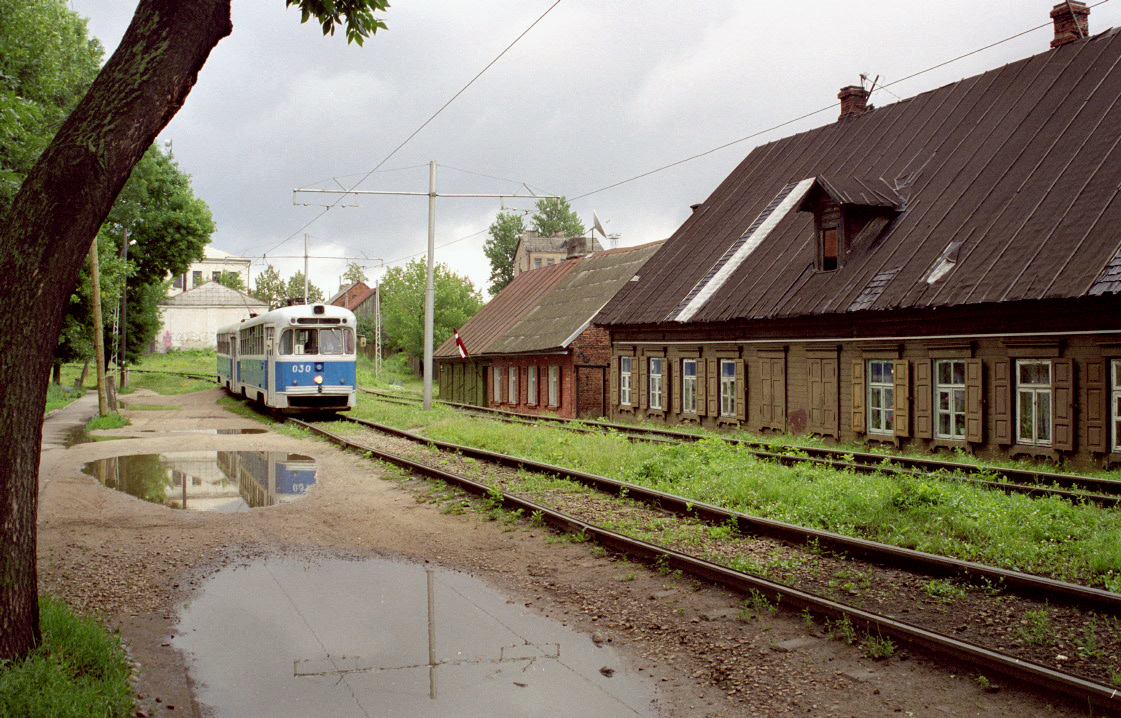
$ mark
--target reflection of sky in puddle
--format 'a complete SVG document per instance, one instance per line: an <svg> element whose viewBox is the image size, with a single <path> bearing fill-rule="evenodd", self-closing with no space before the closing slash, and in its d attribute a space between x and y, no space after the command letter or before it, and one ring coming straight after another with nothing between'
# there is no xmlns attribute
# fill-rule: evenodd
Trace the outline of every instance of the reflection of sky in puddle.
<svg viewBox="0 0 1121 718"><path fill-rule="evenodd" d="M282 452L247 452L204 450L114 457L88 463L82 470L107 486L147 501L181 509L234 512L273 505L300 498L315 481L316 466L312 457Z"/></svg>
<svg viewBox="0 0 1121 718"><path fill-rule="evenodd" d="M353 562L335 560L313 564L287 559L273 559L244 567L226 569L213 576L182 611L174 644L191 656L191 674L201 703L208 705L218 718L331 716L488 717L594 716L600 718L651 716L652 689L639 679L623 672L612 650L598 647L586 636L525 610L466 574L380 560ZM605 666L616 670L610 678L599 671Z"/></svg>

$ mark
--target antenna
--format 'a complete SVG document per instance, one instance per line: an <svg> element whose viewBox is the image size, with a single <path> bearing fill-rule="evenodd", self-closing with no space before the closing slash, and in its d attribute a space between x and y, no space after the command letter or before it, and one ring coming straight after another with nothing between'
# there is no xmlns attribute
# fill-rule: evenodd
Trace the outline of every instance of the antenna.
<svg viewBox="0 0 1121 718"><path fill-rule="evenodd" d="M601 221L594 209L592 212L593 216L593 226L594 230L599 232L604 239L607 239L607 234Z"/></svg>

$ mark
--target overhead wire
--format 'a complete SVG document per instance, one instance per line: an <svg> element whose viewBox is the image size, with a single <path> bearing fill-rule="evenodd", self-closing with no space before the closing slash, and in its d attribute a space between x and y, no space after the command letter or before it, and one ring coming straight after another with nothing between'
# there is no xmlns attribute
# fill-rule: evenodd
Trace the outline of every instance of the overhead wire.
<svg viewBox="0 0 1121 718"><path fill-rule="evenodd" d="M563 0L556 0L549 7L511 42L468 82L407 137L373 168L362 176L348 191L352 191L383 165L426 127L495 64L558 5ZM317 221L341 201L340 197L318 214L286 238L265 252L265 255L294 238Z"/></svg>

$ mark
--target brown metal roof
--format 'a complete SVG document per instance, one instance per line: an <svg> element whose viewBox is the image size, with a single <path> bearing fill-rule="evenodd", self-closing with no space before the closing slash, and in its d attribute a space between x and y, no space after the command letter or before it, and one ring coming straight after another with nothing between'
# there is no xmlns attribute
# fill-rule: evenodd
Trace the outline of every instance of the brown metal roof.
<svg viewBox="0 0 1121 718"><path fill-rule="evenodd" d="M461 327L457 330L470 355L485 354L493 342L500 338L539 303L543 298L583 260L575 259L521 273ZM453 337L442 344L434 353L434 357L451 356L459 357Z"/></svg>
<svg viewBox="0 0 1121 718"><path fill-rule="evenodd" d="M587 256L551 291L513 327L488 347L487 353L519 354L563 349L590 325L592 319L614 294L634 276L662 243L657 242L635 247L608 250Z"/></svg>
<svg viewBox="0 0 1121 718"><path fill-rule="evenodd" d="M818 271L813 214L789 210L732 271L698 300L690 321L713 322L901 308L924 308L1023 300L1077 297L1119 290L1109 265L1121 246L1121 41L1119 31L1111 30L900 102L755 148L643 268L641 281L627 284L595 319L600 324L656 324L672 321L689 295L718 264L787 186L813 178L839 201L898 209L874 237L859 236L836 271Z"/></svg>
<svg viewBox="0 0 1121 718"><path fill-rule="evenodd" d="M618 290L629 281L658 248L661 241L640 246L608 250L520 274L461 328L459 332L471 355L522 354L562 350L588 326L595 315ZM435 352L435 356L459 356L453 340L448 340Z"/></svg>

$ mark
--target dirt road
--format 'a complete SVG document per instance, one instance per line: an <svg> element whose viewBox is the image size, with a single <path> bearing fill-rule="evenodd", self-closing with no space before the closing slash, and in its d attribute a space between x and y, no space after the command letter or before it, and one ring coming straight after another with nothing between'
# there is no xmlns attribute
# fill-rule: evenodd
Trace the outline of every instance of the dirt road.
<svg viewBox="0 0 1121 718"><path fill-rule="evenodd" d="M879 662L784 613L742 620L743 597L598 554L588 545L553 540L545 529L488 520L479 513L450 514L429 499L430 485L386 475L378 465L315 440L273 434L223 435L184 432L201 429L261 427L220 409L217 390L178 397L136 393L127 400L163 408L125 411L132 425L111 433L127 438L61 447L66 422L81 420L82 404L48 419L43 450L39 534L40 587L100 615L122 632L138 665L142 709L152 715L201 717L184 658L170 645L177 609L214 570L282 552L347 557L395 557L410 561L428 561L474 574L513 600L609 643L625 657L623 669L648 678L658 689L657 709L668 718L691 716L1050 716L1083 714L1012 686L993 693L964 666L942 666L905 648ZM81 470L88 461L119 455L214 449L236 451L288 451L315 457L318 480L305 498L284 505L231 514L177 510L139 500L105 487Z"/></svg>

